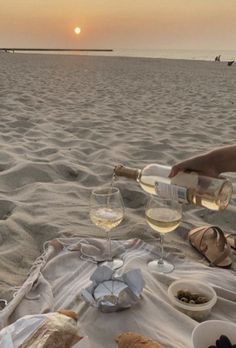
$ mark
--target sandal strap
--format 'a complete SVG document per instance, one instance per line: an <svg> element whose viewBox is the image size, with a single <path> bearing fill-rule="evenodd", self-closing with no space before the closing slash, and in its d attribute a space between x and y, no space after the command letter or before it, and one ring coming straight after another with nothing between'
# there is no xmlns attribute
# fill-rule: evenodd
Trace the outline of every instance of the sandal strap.
<svg viewBox="0 0 236 348"><path fill-rule="evenodd" d="M229 233L225 232L224 234L228 243L231 247L235 249L236 247L236 234Z"/></svg>
<svg viewBox="0 0 236 348"><path fill-rule="evenodd" d="M190 240L193 235L197 235L193 238L195 239L195 243L193 244L198 244L199 248L202 250L206 249L204 247L203 249L201 248L204 238L205 234L210 230L211 230L215 231L218 237L219 237L217 243L220 248L220 249L224 250L224 245L227 244L227 241L221 228L217 226L211 225L203 227L199 227L190 231L189 235L188 236Z"/></svg>
<svg viewBox="0 0 236 348"><path fill-rule="evenodd" d="M210 226L200 227L196 228L190 231L188 236L190 241L192 245L198 249L201 253L205 254L207 251L208 247L206 243L204 241L204 237L206 233L210 230L213 230L216 234L216 238L217 238L216 242L220 252L220 255L215 258L215 260L211 260L211 265L215 265L216 266L223 261L226 257L230 256L231 252L230 247L224 234L224 233L220 227L212 225L208 225Z"/></svg>
<svg viewBox="0 0 236 348"><path fill-rule="evenodd" d="M219 247L223 251L228 244L226 239L224 233L220 227L216 226L212 226L212 228L216 233L219 238L217 243Z"/></svg>
<svg viewBox="0 0 236 348"><path fill-rule="evenodd" d="M211 263L212 265L216 265L217 267L217 264L221 263L226 257L230 255L230 249L229 245L226 244L225 250L224 250L222 254L213 261Z"/></svg>
<svg viewBox="0 0 236 348"><path fill-rule="evenodd" d="M212 263L212 264L216 265L221 262L228 256L230 255L231 251L230 247L227 242L226 238L222 229L217 226L212 226L213 230L214 230L218 233L219 239L219 247L222 247L223 253L215 259Z"/></svg>

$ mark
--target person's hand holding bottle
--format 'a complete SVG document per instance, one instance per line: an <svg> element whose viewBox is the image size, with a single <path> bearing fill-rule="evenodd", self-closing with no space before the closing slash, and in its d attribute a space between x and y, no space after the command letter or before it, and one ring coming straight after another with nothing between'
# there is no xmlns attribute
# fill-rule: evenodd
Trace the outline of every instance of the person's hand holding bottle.
<svg viewBox="0 0 236 348"><path fill-rule="evenodd" d="M218 177L220 173L227 172L236 172L236 145L231 145L229 146L221 147L213 150L202 155L199 155L180 162L173 166L169 175L170 178L174 177L178 172L185 171L193 171L198 173L202 175L213 177Z"/></svg>

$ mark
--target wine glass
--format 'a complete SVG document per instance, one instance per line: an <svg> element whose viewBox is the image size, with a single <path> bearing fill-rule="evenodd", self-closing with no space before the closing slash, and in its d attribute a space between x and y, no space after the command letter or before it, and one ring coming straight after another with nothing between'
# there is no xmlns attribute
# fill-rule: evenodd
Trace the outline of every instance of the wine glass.
<svg viewBox="0 0 236 348"><path fill-rule="evenodd" d="M170 199L161 198L157 196L151 196L146 206L145 213L146 220L150 227L155 231L159 232L160 236L161 248L161 254L159 259L149 262L148 265L149 269L162 273L167 273L171 272L175 268L173 264L164 259L164 234L174 231L179 225L181 221L182 215L182 205L179 203Z"/></svg>
<svg viewBox="0 0 236 348"><path fill-rule="evenodd" d="M107 260L103 263L113 269L120 268L123 264L123 260L119 259L113 259L111 252L111 240L110 233L112 229L120 224L123 219L124 215L124 206L121 194L119 189L116 187L109 186L111 187L103 187L95 189L92 191L90 199L90 218L93 223L97 226L101 228L106 232L107 244Z"/></svg>

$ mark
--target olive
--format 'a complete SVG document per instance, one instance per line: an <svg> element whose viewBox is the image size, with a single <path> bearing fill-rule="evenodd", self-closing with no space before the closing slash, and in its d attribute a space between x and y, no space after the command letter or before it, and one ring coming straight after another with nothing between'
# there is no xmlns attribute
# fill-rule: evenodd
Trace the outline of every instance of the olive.
<svg viewBox="0 0 236 348"><path fill-rule="evenodd" d="M180 298L184 296L185 294L186 293L182 290L179 290L177 293L177 297Z"/></svg>
<svg viewBox="0 0 236 348"><path fill-rule="evenodd" d="M189 302L188 298L184 297L183 297L179 299L181 300L180 301L187 303Z"/></svg>
<svg viewBox="0 0 236 348"><path fill-rule="evenodd" d="M192 295L190 295L192 294L188 291L185 292L185 297L189 299L190 299Z"/></svg>
<svg viewBox="0 0 236 348"><path fill-rule="evenodd" d="M195 293L192 294L192 299L195 300L199 297L199 294Z"/></svg>
<svg viewBox="0 0 236 348"><path fill-rule="evenodd" d="M200 304L205 303L208 301L206 297L204 296L199 296L196 300L196 304Z"/></svg>
<svg viewBox="0 0 236 348"><path fill-rule="evenodd" d="M196 304L195 300L191 299L189 302L189 304Z"/></svg>

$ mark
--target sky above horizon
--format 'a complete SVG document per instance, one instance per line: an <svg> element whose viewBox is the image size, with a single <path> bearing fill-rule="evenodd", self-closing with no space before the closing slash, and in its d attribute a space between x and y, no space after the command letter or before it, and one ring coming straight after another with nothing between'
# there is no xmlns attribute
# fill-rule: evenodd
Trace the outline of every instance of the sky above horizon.
<svg viewBox="0 0 236 348"><path fill-rule="evenodd" d="M236 33L236 0L115 0L4 0L0 0L0 47L16 47L73 48L103 48L158 49L213 49L232 50L236 49L235 41ZM74 27L80 27L81 33L77 36L74 31Z"/></svg>

